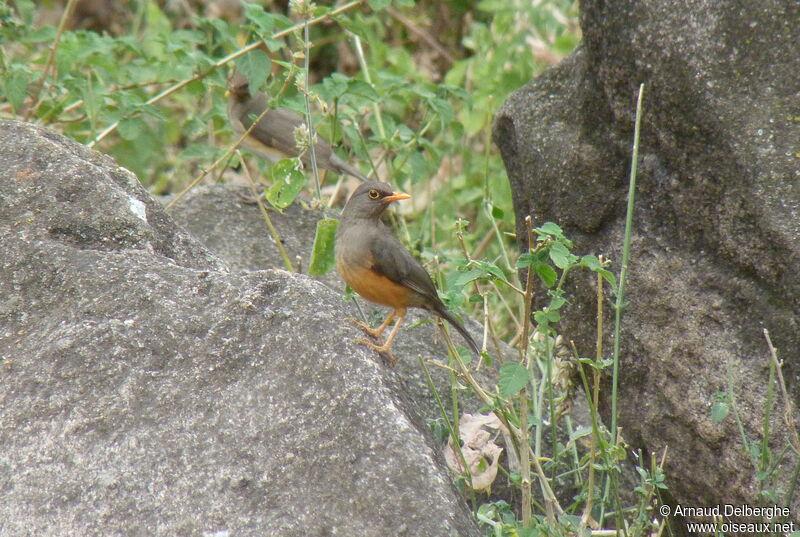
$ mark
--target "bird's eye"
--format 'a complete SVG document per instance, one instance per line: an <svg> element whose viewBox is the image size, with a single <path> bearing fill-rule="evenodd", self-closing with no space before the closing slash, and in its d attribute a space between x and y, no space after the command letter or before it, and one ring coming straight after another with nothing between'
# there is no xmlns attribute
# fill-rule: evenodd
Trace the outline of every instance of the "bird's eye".
<svg viewBox="0 0 800 537"><path fill-rule="evenodd" d="M380 194L377 190L373 189L368 192L368 195L370 199L378 199L380 196Z"/></svg>

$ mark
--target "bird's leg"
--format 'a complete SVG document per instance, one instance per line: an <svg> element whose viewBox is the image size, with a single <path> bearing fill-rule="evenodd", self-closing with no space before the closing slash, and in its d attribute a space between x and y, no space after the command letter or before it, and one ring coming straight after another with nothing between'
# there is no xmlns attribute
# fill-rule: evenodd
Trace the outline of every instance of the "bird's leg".
<svg viewBox="0 0 800 537"><path fill-rule="evenodd" d="M392 329L384 344L379 346L370 341L363 339L356 340L356 342L367 346L380 353L384 354L393 366L398 362L391 352L391 346L394 339L399 331L399 329L403 322L406 312L406 308L396 308L389 317L397 317L396 323ZM389 318L382 326L381 330L388 324Z"/></svg>
<svg viewBox="0 0 800 537"><path fill-rule="evenodd" d="M373 329L368 325L357 320L353 318L348 319L349 322L370 335L379 339L381 338L383 332L388 326L395 317L396 310L393 310L387 317L383 323L377 328Z"/></svg>

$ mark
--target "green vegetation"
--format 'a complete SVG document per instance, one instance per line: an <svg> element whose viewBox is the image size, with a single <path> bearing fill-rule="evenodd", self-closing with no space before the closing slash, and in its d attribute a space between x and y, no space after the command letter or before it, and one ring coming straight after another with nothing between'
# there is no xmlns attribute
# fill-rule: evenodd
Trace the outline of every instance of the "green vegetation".
<svg viewBox="0 0 800 537"><path fill-rule="evenodd" d="M597 274L598 305L602 306L608 293L615 296L618 326L625 280L609 273L601 257L574 254L572 244L556 224L527 222L527 236L519 238L528 252L519 256L509 185L489 132L494 114L507 95L574 48L579 39L573 0L449 0L444 2L401 0L358 0L333 7L292 1L288 13L267 12L259 2L242 4L225 18L211 16L212 0L193 12L168 12L155 0L107 2L122 8L110 22L80 21L96 30L76 28L75 0L61 4L18 0L11 4L0 2L0 65L2 69L0 115L39 123L113 156L156 194L185 192L199 182L222 180L227 167L241 168L255 194L257 177L265 177L264 198L278 211L294 202L301 191L323 209L328 203L324 180L316 167L301 171L295 159L273 165L259 162L259 175L241 159L226 116L226 79L234 64L276 103L312 117L315 131L338 146L337 152L369 173L412 193L420 202L397 220L400 234L435 276L449 307L466 309L485 322L489 351L478 361L450 344L450 364L436 364L452 373L451 414L442 403L442 434L459 444L459 398L477 397L499 420L511 439L504 449L518 460L500 473L511 492L501 498L470 491L471 475L466 472L459 478L487 535L567 535L625 527L628 535L647 535L656 530L654 508L664 487L663 460L640 454L637 487L625 494L619 479L626 448L620 436L600 423L597 411L600 374L610 367L616 383L618 356L609 361L599 339L592 359L566 347L556 333L567 276L585 269ZM323 219L310 260L302 260L313 274L329 270L334 221ZM591 424L575 429L565 413L575 393L575 371L589 403ZM475 379L478 368L496 371L497 386L483 386ZM536 279L547 294L542 309L530 310ZM495 351L502 340L518 349L518 356L501 360ZM567 503L553 491L556 486L573 490ZM569 438L560 437L556 424L564 422ZM602 333L602 307L598 307L598 333ZM293 269L287 252L281 252L287 269ZM268 212L260 206L273 234Z"/></svg>

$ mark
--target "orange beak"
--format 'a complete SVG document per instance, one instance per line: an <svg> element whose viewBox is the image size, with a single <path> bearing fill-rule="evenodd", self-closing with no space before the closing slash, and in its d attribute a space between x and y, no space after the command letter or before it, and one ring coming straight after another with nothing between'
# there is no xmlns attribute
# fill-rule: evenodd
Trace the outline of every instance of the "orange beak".
<svg viewBox="0 0 800 537"><path fill-rule="evenodd" d="M392 194L383 198L382 201L388 203L401 200L410 199L411 197L410 195L402 192L393 192Z"/></svg>

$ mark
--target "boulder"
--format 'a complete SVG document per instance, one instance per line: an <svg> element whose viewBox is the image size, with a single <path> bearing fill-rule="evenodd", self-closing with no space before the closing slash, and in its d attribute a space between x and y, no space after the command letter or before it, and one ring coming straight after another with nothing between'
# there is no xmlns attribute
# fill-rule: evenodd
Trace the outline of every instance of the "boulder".
<svg viewBox="0 0 800 537"><path fill-rule="evenodd" d="M130 174L108 158L39 127L0 120L0 245L0 294L0 532L4 535L79 536L198 535L216 536L397 535L476 536L480 533L429 435L417 404L408 396L395 372L371 351L354 343L358 331L341 320L350 315L338 292L308 277L279 270L239 271L188 236Z"/></svg>
<svg viewBox="0 0 800 537"><path fill-rule="evenodd" d="M645 83L639 174L629 277L623 319L619 419L624 438L633 446L660 453L668 447L666 471L669 492L677 503L692 506L785 504L798 460L788 445L795 441L784 417L786 406L779 395L767 410L770 353L762 330L767 329L783 361L783 372L794 409L800 408L800 183L798 108L800 60L800 3L790 0L730 4L708 1L677 3L666 0L603 2L581 1L582 45L574 54L510 96L496 115L493 134L509 173L520 232L529 213L537 224L550 220L562 226L580 253L602 253L614 259L613 270L619 271L638 84ZM560 327L585 355L594 356L595 299L591 279L575 279L570 307ZM759 461L745 450L733 411L719 424L711 420L711 408L721 392L733 393L745 436L756 446L761 440L765 411L769 411L771 461L776 464L759 483ZM800 494L794 493L790 518L800 521ZM603 398L608 412L610 389Z"/></svg>

